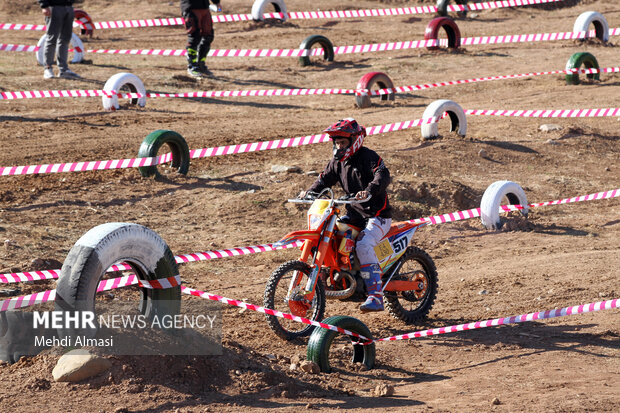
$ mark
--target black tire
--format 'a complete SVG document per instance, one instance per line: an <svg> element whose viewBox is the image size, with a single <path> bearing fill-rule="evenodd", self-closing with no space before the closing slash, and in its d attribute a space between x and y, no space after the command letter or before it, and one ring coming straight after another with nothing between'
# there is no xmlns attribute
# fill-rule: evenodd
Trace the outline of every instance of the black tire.
<svg viewBox="0 0 620 413"><path fill-rule="evenodd" d="M33 356L50 347L45 345L37 346L37 337L44 337L47 339L55 337L55 331L50 329L46 329L40 326L36 329L33 328L33 313L18 310L0 312L0 360L5 361L12 364L18 361L23 356Z"/></svg>
<svg viewBox="0 0 620 413"><path fill-rule="evenodd" d="M302 273L302 281L298 284L304 287L311 272L310 266L306 263L298 260L293 260L284 263L277 268L272 274L269 279L266 286L264 296L264 307L285 313L291 313L290 305L287 299L288 290L294 271L298 271ZM266 314L267 321L271 329L280 337L286 340L292 340L299 337L308 336L315 327L290 320ZM314 298L311 306L302 317L310 319L315 321L319 321L323 318L325 309L325 293L323 283L319 279L316 284Z"/></svg>
<svg viewBox="0 0 620 413"><path fill-rule="evenodd" d="M595 56L590 53L586 52L579 52L573 54L569 59L566 66L566 69L572 69L574 68L579 69L583 65L587 69L599 69L599 65ZM575 73L573 74L567 74L565 78L567 85L575 85L580 84L579 73ZM588 79L600 80L600 73L592 73L586 75Z"/></svg>
<svg viewBox="0 0 620 413"><path fill-rule="evenodd" d="M392 280L409 280L414 277L424 283L425 288L421 292L415 291L408 291L398 292L386 291L384 296L386 308L393 317L411 324L421 322L426 318L434 303L438 287L438 278L436 268L432 259L426 252L419 248L415 247L408 247L404 255L401 259L403 262L399 270L392 278Z"/></svg>
<svg viewBox="0 0 620 413"><path fill-rule="evenodd" d="M326 37L321 35L311 35L304 40L300 45L300 49L304 49L311 50L313 45L318 43L324 51L324 60L328 61L330 62L334 60L334 54L333 45L330 40ZM312 64L309 56L301 56L299 59L301 66L308 66Z"/></svg>
<svg viewBox="0 0 620 413"><path fill-rule="evenodd" d="M179 275L178 267L168 245L153 231L141 225L129 223L106 223L93 228L81 237L71 249L63 264L56 291L55 309L61 311L95 311L95 297L98 284L110 266L122 261L131 265L133 271L140 279L152 280ZM180 285L172 288L162 289L141 289L140 312L150 319L156 315L160 318L166 315L179 315L181 294ZM59 338L71 334L82 334L92 337L97 331L76 331L58 330Z"/></svg>
<svg viewBox="0 0 620 413"><path fill-rule="evenodd" d="M437 3L437 13L441 16L448 16L448 13L447 8L450 2L450 0L438 0ZM467 0L456 0L455 3L459 5L465 5L467 4ZM467 13L467 10L461 12L457 12L457 15L461 17L466 17Z"/></svg>
<svg viewBox="0 0 620 413"><path fill-rule="evenodd" d="M329 373L331 369L329 358L330 349L335 338L342 334L336 331L321 328L317 328L310 337L307 347L307 359L317 364L322 372ZM372 335L366 325L361 321L355 318L348 316L331 316L321 322L339 327L361 335L369 339L373 339ZM374 367L376 351L374 343L368 345L352 344L353 350L352 362L356 362L363 363L369 370ZM353 344L359 340L356 337L348 336Z"/></svg>
<svg viewBox="0 0 620 413"><path fill-rule="evenodd" d="M148 134L141 145L138 154L138 158L149 157L156 157L162 145L167 144L172 152L172 167L177 168L177 172L185 175L188 171L190 163L190 156L188 144L185 140L179 133L169 130L157 130ZM157 165L138 167L142 177L158 176Z"/></svg>

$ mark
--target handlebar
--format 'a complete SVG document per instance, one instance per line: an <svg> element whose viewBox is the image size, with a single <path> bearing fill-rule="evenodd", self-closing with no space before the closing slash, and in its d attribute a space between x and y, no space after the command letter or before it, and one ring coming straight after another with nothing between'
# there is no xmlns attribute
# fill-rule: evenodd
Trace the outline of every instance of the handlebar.
<svg viewBox="0 0 620 413"><path fill-rule="evenodd" d="M331 188L326 188L320 193L312 192L308 191L304 199L297 198L291 199L286 200L292 203L309 204L313 203L316 199L321 197L325 192L328 192L331 204L337 204L341 205L350 204L360 204L366 202L371 199L372 195L369 194L366 198L359 200L355 198L355 194L348 194L334 200L334 195Z"/></svg>

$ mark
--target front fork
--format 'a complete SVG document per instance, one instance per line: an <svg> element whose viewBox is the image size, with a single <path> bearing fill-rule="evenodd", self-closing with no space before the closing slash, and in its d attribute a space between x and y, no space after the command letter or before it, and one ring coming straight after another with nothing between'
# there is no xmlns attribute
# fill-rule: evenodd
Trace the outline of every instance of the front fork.
<svg viewBox="0 0 620 413"><path fill-rule="evenodd" d="M315 288L323 262L327 248L330 246L330 242L333 236L333 233L337 218L337 217L334 213L322 231L319 238L318 248L313 257L310 265L311 269L311 273L308 278L305 288L299 292L307 299L311 301L314 297ZM301 282L302 274L298 272L292 279L289 287L288 296L290 297L297 286ZM309 243L303 246L302 255L302 261L305 261L310 254L311 253Z"/></svg>

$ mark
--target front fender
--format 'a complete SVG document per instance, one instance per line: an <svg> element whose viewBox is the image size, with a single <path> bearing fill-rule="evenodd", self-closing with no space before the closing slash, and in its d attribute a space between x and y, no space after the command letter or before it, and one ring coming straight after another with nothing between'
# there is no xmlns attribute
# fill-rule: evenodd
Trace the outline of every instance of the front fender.
<svg viewBox="0 0 620 413"><path fill-rule="evenodd" d="M296 241L305 241L307 240L313 243L318 243L320 235L317 231L303 230L299 231L295 231L290 233L286 235L281 239L277 242L272 245L277 246L275 247L287 245Z"/></svg>

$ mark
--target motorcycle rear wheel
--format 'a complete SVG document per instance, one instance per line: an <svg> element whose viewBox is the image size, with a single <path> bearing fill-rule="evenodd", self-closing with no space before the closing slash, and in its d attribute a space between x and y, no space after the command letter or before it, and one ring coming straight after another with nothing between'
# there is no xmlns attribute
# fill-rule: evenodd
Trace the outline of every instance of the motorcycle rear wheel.
<svg viewBox="0 0 620 413"><path fill-rule="evenodd" d="M399 270L392 278L392 280L418 280L423 286L421 290L401 291L386 291L384 296L386 309L393 317L401 320L409 324L414 324L422 321L426 318L434 303L438 287L438 278L435 264L430 256L422 249L415 247L408 247L402 258L403 262Z"/></svg>
<svg viewBox="0 0 620 413"><path fill-rule="evenodd" d="M307 263L297 260L292 260L282 264L273 272L268 281L265 289L264 298L264 307L285 313L292 313L291 305L295 303L287 296L292 279L297 273L301 273L301 278L294 290L298 291L305 287L312 269ZM267 321L270 328L280 337L289 341L301 337L307 336L313 331L315 327L311 325L301 323L297 321L266 314ZM302 314L298 314L303 305L298 305L297 315L315 321L319 321L323 318L325 309L325 293L323 284L319 279L315 285L314 297L310 303L305 303L310 307Z"/></svg>

